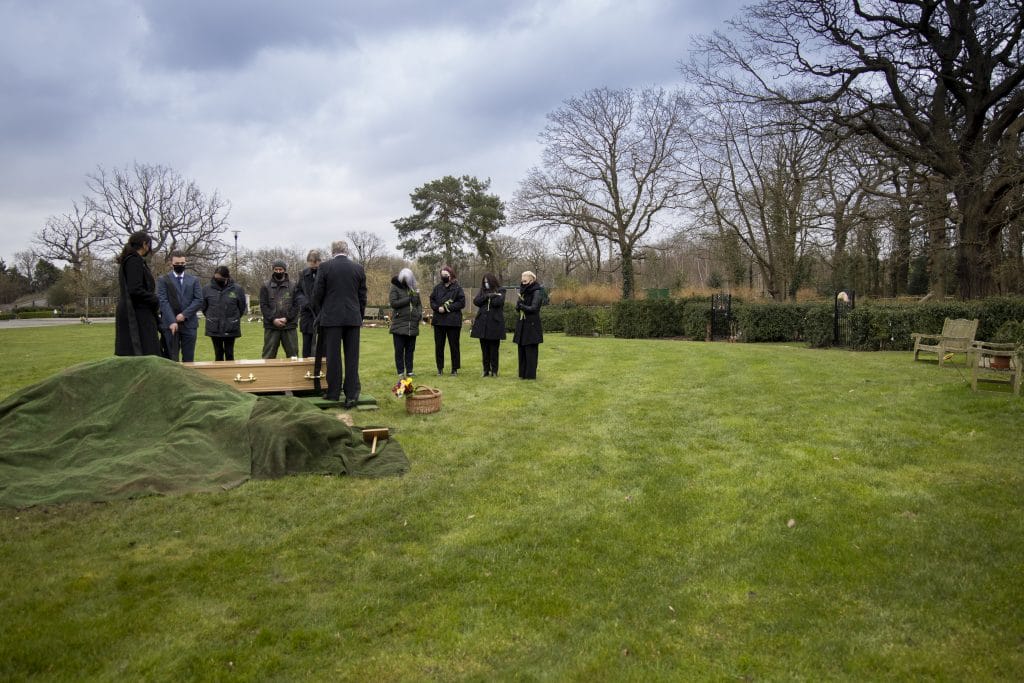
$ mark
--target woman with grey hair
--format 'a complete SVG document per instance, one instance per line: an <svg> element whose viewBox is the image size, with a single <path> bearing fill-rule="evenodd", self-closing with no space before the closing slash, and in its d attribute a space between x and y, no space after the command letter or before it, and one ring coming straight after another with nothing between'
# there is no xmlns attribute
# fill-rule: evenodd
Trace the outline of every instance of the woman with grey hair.
<svg viewBox="0 0 1024 683"><path fill-rule="evenodd" d="M398 275L392 278L389 296L389 303L392 310L390 331L393 339L396 369L399 378L414 376L414 353L419 327L423 312L421 298L416 279L411 269L403 268Z"/></svg>

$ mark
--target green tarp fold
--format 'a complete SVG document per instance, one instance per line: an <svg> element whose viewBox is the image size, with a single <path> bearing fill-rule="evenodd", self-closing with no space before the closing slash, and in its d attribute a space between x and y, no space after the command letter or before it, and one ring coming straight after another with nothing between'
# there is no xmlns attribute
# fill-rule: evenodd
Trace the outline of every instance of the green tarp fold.
<svg viewBox="0 0 1024 683"><path fill-rule="evenodd" d="M345 474L370 477L402 474L410 469L408 459L396 440L385 441L372 456L358 429L350 427L306 401L282 396L260 396L244 393L174 362L154 357L114 358L77 365L16 393L0 404L0 505L18 507L76 501L101 501L146 495L216 490L231 487L252 478L267 479L302 473Z"/></svg>

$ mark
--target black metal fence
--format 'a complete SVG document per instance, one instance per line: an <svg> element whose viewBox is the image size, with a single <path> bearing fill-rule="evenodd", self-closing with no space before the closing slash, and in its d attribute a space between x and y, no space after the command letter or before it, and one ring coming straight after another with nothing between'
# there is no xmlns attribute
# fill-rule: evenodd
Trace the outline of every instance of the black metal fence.
<svg viewBox="0 0 1024 683"><path fill-rule="evenodd" d="M733 340L735 336L733 317L731 311L731 294L720 293L712 295L711 302L710 323L707 337L709 341Z"/></svg>
<svg viewBox="0 0 1024 683"><path fill-rule="evenodd" d="M851 326L849 320L849 314L855 308L856 296L855 292L851 290L844 290L835 294L834 302L833 345L838 346L852 346Z"/></svg>

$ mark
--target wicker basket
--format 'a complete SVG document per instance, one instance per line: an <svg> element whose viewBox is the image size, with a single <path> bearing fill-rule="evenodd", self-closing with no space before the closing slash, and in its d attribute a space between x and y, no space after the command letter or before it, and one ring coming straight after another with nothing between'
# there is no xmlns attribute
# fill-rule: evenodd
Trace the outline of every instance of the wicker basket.
<svg viewBox="0 0 1024 683"><path fill-rule="evenodd" d="M405 401L407 413L412 414L427 414L437 412L441 409L441 400L442 392L438 389L426 386L417 386L413 392L406 397Z"/></svg>

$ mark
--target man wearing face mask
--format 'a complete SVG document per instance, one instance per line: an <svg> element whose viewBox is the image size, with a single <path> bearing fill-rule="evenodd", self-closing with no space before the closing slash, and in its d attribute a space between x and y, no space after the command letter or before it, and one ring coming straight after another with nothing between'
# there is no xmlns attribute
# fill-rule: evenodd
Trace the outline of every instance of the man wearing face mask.
<svg viewBox="0 0 1024 683"><path fill-rule="evenodd" d="M201 309L203 302L202 290L197 277L186 272L186 255L179 250L171 253L171 271L159 279L156 284L161 316L161 330L167 357L174 361L193 362L198 328L198 319L197 312Z"/></svg>
<svg viewBox="0 0 1024 683"><path fill-rule="evenodd" d="M465 293L457 280L453 267L445 265L440 270L441 282L436 285L430 296L430 304L433 315L433 322L435 345L435 357L438 375L443 375L445 343L447 341L450 348L451 358L451 375L456 376L460 367L460 336L462 324L462 311L465 307Z"/></svg>
<svg viewBox="0 0 1024 683"><path fill-rule="evenodd" d="M307 267L301 272L299 280L296 285L296 296L298 300L300 312L299 329L302 339L302 358L312 357L315 352L313 348L316 329L316 314L312 306L312 293L315 280L321 260L321 253L317 250L309 250L306 259Z"/></svg>
<svg viewBox="0 0 1024 683"><path fill-rule="evenodd" d="M297 323L299 314L299 308L294 285L288 278L287 265L283 259L273 260L271 279L260 288L260 310L264 323L264 344L261 357L265 359L276 359L279 346L283 346L286 357L298 357Z"/></svg>

